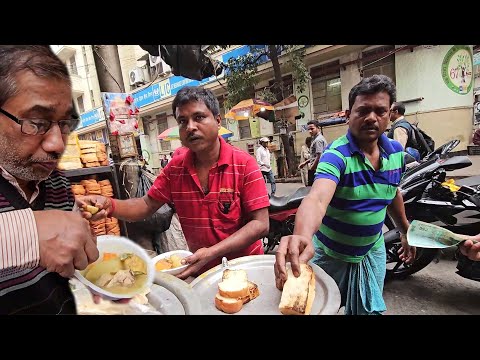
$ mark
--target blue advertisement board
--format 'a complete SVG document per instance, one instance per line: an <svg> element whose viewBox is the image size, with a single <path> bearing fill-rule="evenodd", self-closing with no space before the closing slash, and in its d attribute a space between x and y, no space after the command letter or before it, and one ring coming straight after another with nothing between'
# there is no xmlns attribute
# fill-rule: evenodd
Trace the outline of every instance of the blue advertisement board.
<svg viewBox="0 0 480 360"><path fill-rule="evenodd" d="M80 115L81 122L77 128L78 129L92 125L101 121L105 121L105 117L104 112L102 107L100 107L91 110Z"/></svg>
<svg viewBox="0 0 480 360"><path fill-rule="evenodd" d="M172 95L170 91L170 83L169 79L165 79L165 80L147 87L135 93L132 93L132 97L134 98L134 104L139 108L161 100Z"/></svg>
<svg viewBox="0 0 480 360"><path fill-rule="evenodd" d="M187 78L180 76L173 76L150 86L132 94L136 106L140 108L168 97L176 95L181 88L185 86L200 86L214 81L218 78L214 76L204 79L200 81ZM244 46L237 48L222 55L216 58L219 61L226 63L231 57L238 57L247 54L249 51L249 46L245 45ZM223 73L217 77L223 77ZM265 61L269 60L265 56ZM262 57L261 62L264 60Z"/></svg>

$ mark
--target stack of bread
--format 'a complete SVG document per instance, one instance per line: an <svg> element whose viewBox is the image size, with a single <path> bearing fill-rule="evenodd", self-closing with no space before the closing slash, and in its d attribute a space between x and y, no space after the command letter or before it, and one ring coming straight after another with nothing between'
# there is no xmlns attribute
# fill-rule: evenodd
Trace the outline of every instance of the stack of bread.
<svg viewBox="0 0 480 360"><path fill-rule="evenodd" d="M108 179L98 181L94 179L84 179L78 184L71 184L72 191L75 196L82 195L101 195L107 197L113 197L113 187ZM118 219L111 217L94 221L90 221L90 226L93 233L98 236L107 234L120 236L120 229Z"/></svg>
<svg viewBox="0 0 480 360"><path fill-rule="evenodd" d="M82 180L81 183L84 187L86 191L86 195L101 195L101 187L99 183L94 179L88 179L86 180Z"/></svg>
<svg viewBox="0 0 480 360"><path fill-rule="evenodd" d="M106 219L99 219L101 220L94 221L90 221L90 227L93 234L97 236L104 235L106 235Z"/></svg>
<svg viewBox="0 0 480 360"><path fill-rule="evenodd" d="M101 195L107 197L113 197L113 188L109 180L107 179L106 179L98 182L98 183L100 186Z"/></svg>
<svg viewBox="0 0 480 360"><path fill-rule="evenodd" d="M244 304L245 304L259 296L259 290L256 284L248 280L246 270L233 270L227 269L223 271L222 280L218 285L218 292L215 297L215 304L216 308L226 313L232 314L241 310Z"/></svg>
<svg viewBox="0 0 480 360"><path fill-rule="evenodd" d="M105 221L105 230L107 235L115 235L119 236L120 234L120 230L119 226L118 219L112 217L110 218L106 218Z"/></svg>
<svg viewBox="0 0 480 360"><path fill-rule="evenodd" d="M96 156L101 166L108 166L109 164L107 157L105 144L100 142L97 142L96 145Z"/></svg>
<svg viewBox="0 0 480 360"><path fill-rule="evenodd" d="M83 185L81 184L72 184L71 186L73 194L76 196L79 195L85 195L86 193L86 191Z"/></svg>
<svg viewBox="0 0 480 360"><path fill-rule="evenodd" d="M81 140L79 141L81 152L81 156L80 154L81 162L85 165L83 166L87 168L92 167L96 167L100 166L99 159L98 161L97 154L97 141L93 141Z"/></svg>
<svg viewBox="0 0 480 360"><path fill-rule="evenodd" d="M315 296L315 283L316 285L315 276L312 267L307 264L301 264L301 272L298 278L294 276L291 267L287 267L287 280L284 285L279 308L280 312L285 315L309 315L312 307Z"/></svg>
<svg viewBox="0 0 480 360"><path fill-rule="evenodd" d="M69 136L67 140L67 144L66 145L65 150L57 166L61 170L69 170L73 169L82 168L82 164L80 160L80 147L79 143L78 136L74 131Z"/></svg>

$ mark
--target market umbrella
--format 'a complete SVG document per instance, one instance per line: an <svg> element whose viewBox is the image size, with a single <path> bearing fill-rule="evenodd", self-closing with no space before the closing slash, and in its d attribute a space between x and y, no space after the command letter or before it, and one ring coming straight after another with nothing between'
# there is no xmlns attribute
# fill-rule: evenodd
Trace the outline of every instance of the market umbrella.
<svg viewBox="0 0 480 360"><path fill-rule="evenodd" d="M257 99L248 99L240 102L231 108L229 112L224 117L228 119L239 120L247 120L251 117L260 117L266 120L274 121L275 117L274 109L273 105L267 102Z"/></svg>
<svg viewBox="0 0 480 360"><path fill-rule="evenodd" d="M159 135L158 134L158 139L168 141L172 140L176 140L180 138L179 133L179 129L178 125L173 127L169 128L163 132ZM223 137L225 139L230 137L234 134L229 130L222 126L219 130L219 135Z"/></svg>

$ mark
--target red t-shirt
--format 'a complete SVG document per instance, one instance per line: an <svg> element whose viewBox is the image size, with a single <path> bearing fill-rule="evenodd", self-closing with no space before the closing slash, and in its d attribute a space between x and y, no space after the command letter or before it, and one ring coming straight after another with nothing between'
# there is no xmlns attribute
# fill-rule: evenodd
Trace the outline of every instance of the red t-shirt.
<svg viewBox="0 0 480 360"><path fill-rule="evenodd" d="M158 176L148 193L149 196L158 201L174 205L190 250L194 252L200 248L212 246L223 240L238 230L246 223L245 215L253 211L270 206L265 183L257 163L253 157L244 151L227 144L223 138L219 137L220 143L220 155L217 164L209 170L209 193L204 195L194 165L194 153L189 149L185 152L173 158ZM262 240L258 240L244 250L225 255L229 259L250 255L263 254ZM205 271L221 263L221 257L205 266L200 273Z"/></svg>
<svg viewBox="0 0 480 360"><path fill-rule="evenodd" d="M177 148L172 155L172 158L177 156L180 155L184 154L187 150L188 152L188 148L187 148L183 146L182 146L178 148Z"/></svg>

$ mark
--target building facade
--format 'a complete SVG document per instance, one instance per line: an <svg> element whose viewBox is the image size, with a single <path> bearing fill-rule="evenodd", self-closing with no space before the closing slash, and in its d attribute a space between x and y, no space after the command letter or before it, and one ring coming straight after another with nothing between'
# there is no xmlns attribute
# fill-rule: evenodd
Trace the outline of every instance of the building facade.
<svg viewBox="0 0 480 360"><path fill-rule="evenodd" d="M433 137L438 145L455 138L461 140L457 150L465 150L471 136L473 125L473 113L474 95L473 86L468 85L474 81L472 65L472 46L468 45L460 49L452 45L429 46L397 45L316 45L306 47L305 60L311 79L305 93L298 93L287 69L288 56L280 57L280 63L283 71L284 82L297 97L300 110L303 116L289 131L294 137L297 156L306 136L305 125L310 119L325 119L340 111L348 109L348 94L352 87L363 78L375 74L383 74L391 77L397 86L397 100L406 103L406 117L409 121L418 122L420 127ZM218 97L221 105L226 95L224 79L209 78L201 82L170 75L132 92L144 123L145 134L143 143L154 159L159 159L161 154L167 153L181 145L179 141L159 141L157 137L164 129L176 125L171 108L172 99L180 87L187 85L203 85L213 91ZM258 138L268 135L274 135L274 140L278 141L279 129L262 119L252 119L248 121L224 121L223 125L234 132L231 143L252 153L258 145ZM273 82L273 66L269 61L259 66L257 92ZM217 54L217 58L225 62L231 57L246 54L249 50L247 45L239 45ZM452 67L460 69L460 65L455 61L459 54L465 57L464 62L466 70L463 89L459 91L452 83L459 79L459 75ZM322 131L329 142L345 133L347 124L326 127ZM222 108L222 116L227 110ZM158 168L155 160L153 167Z"/></svg>
<svg viewBox="0 0 480 360"><path fill-rule="evenodd" d="M99 140L103 142L107 142L105 117L103 113L99 83L91 45L50 45L52 49L61 60L67 65L72 83L72 88L74 103L81 119L78 131L80 138L87 140Z"/></svg>
<svg viewBox="0 0 480 360"><path fill-rule="evenodd" d="M279 58L286 91L296 95L302 117L286 129L294 139L297 156L307 135L306 124L310 119L326 119L343 110L348 109L348 94L352 87L364 77L379 74L390 76L397 86L397 100L406 103L406 119L417 123L440 145L452 139L459 139L460 143L456 150L465 150L470 140L474 124L474 93L479 91L478 55L474 56L478 49L471 46L438 45L434 46L420 45L309 45L305 51L305 62L311 78L307 88L303 93L298 93L288 69L288 55ZM280 144L278 126L257 117L248 121L231 121L223 119L226 110L222 104L227 96L223 74L199 81L172 75L169 67L158 57L153 57L136 45L119 45L118 49L125 91L131 94L140 113L139 143L144 157L148 160L151 170L156 171L160 168L160 158L181 146L180 140L166 141L158 140L158 135L168 128L176 125L171 107L175 94L185 85L201 85L213 91L219 100L223 121L222 125L233 132L232 143L253 154L257 146L259 137L273 135L275 143ZM101 108L101 99L91 46L63 45L52 45L57 54L67 63L71 72L75 100L82 118L82 123L79 133L92 136L105 136L105 116ZM254 94L271 85L274 77L272 63L267 60L258 67L258 82ZM248 45L237 45L214 54L214 58L226 63L229 58L249 53ZM347 124L323 127L324 135L329 142L345 133Z"/></svg>

